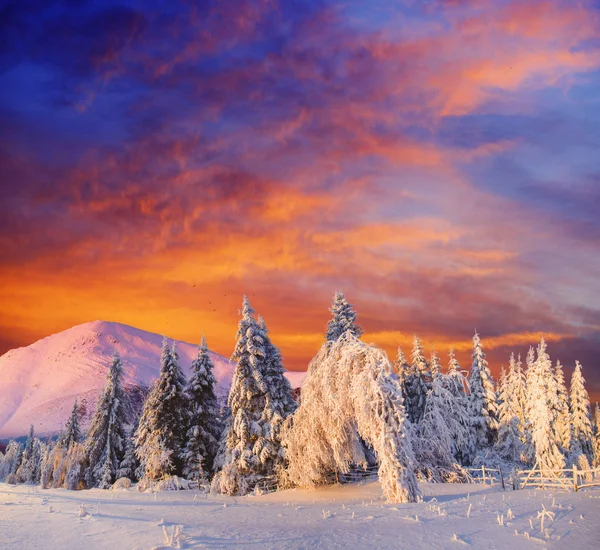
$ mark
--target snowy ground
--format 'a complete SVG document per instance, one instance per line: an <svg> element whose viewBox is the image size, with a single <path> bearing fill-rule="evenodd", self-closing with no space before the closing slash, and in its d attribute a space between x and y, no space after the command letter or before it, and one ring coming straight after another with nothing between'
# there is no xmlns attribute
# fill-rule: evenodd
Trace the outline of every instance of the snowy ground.
<svg viewBox="0 0 600 550"><path fill-rule="evenodd" d="M256 497L208 497L192 492L138 493L135 489L112 491L95 490L76 492L0 484L0 548L35 549L149 549L166 547L163 526L170 532L172 525L183 525L182 547L255 548L262 550L273 548L424 548L428 549L469 547L476 548L573 548L580 550L600 547L600 489L575 492L528 490L504 492L497 487L460 484L420 485L425 496L423 503L399 505L384 504L378 482L367 483L324 488L314 491L292 490ZM545 507L555 517L545 516L545 531L541 532L539 514Z"/></svg>

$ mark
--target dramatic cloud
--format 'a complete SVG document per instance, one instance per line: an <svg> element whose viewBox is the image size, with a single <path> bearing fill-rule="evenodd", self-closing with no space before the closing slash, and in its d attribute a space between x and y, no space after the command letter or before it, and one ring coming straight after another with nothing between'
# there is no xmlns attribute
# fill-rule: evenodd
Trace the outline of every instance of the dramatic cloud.
<svg viewBox="0 0 600 550"><path fill-rule="evenodd" d="M230 355L242 293L249 294L283 351L289 368L303 369L320 344L332 291L342 288L357 308L368 339L395 353L396 345L409 346L414 332L442 354L453 345L467 367L470 337L476 328L483 335L496 373L512 349L524 354L543 332L553 354L570 367L580 358L595 397L600 397L600 325L599 192L600 108L596 97L600 79L600 11L594 2L557 0L378 2L368 7L358 2L249 0L224 2L26 1L5 3L0 10L0 278L2 350L94 318L120 321L195 342L204 331L215 351Z"/></svg>

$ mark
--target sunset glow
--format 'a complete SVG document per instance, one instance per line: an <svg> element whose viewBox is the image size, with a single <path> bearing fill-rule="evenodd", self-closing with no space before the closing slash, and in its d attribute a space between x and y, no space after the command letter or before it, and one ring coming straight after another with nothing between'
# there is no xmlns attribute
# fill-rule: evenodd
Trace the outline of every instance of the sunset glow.
<svg viewBox="0 0 600 550"><path fill-rule="evenodd" d="M408 352L414 333L444 357L453 345L463 368L467 368L474 329L480 333L495 376L512 350L524 354L544 333L552 359L560 358L570 376L577 358L582 364L592 400L600 399L600 52L600 6L592 0L370 2L246 0L234 2L147 2L98 0L91 2L18 3L0 10L2 44L0 71L0 329L0 353L94 318L115 321L196 343L204 332L211 350L230 356L243 293L265 320L289 370L304 370L321 345L333 291L342 290L357 310L365 341L377 343L393 356L399 344Z"/></svg>

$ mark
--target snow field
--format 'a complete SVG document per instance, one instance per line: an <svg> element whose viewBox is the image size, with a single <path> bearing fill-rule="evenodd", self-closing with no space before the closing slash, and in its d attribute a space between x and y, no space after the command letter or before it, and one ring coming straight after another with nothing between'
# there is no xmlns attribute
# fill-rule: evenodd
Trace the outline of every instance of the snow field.
<svg viewBox="0 0 600 550"><path fill-rule="evenodd" d="M194 491L141 493L133 489L110 491L96 489L76 492L59 489L42 490L32 486L0 484L0 549L115 549L147 550L161 548L291 548L380 548L435 549L469 547L481 549L574 548L580 550L597 548L600 540L600 488L572 493L556 491L523 490L503 492L499 487L471 484L420 484L424 502L407 504L385 504L378 481L327 487L311 491L296 489L259 496L236 497L208 496Z"/></svg>

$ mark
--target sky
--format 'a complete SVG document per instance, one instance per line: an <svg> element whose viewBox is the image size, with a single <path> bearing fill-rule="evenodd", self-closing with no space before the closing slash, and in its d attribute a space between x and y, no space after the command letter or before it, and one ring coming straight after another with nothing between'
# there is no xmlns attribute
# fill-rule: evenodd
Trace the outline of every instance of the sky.
<svg viewBox="0 0 600 550"><path fill-rule="evenodd" d="M544 335L552 358L560 358L569 373L580 359L592 398L600 399L600 4L585 0L388 0L358 1L300 0L180 1L20 0L2 2L0 17L0 353L92 319L116 321L196 343L204 332L212 350L230 356L243 293L262 315L290 370L304 370L322 342L332 293L341 289L355 306L367 339L394 355L398 344L408 353L414 333L444 358L452 345L467 368L472 334L480 332L495 376L512 351L524 353Z"/></svg>

